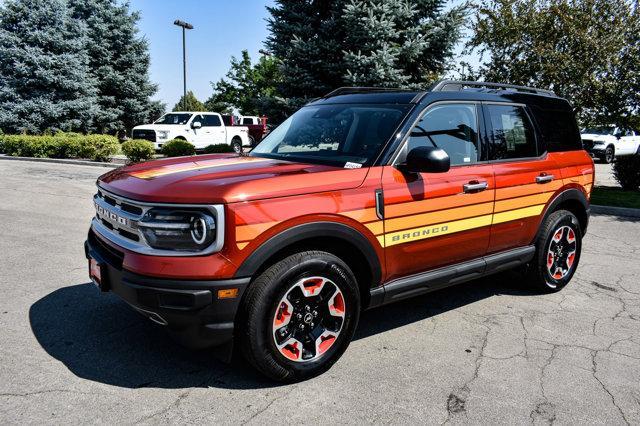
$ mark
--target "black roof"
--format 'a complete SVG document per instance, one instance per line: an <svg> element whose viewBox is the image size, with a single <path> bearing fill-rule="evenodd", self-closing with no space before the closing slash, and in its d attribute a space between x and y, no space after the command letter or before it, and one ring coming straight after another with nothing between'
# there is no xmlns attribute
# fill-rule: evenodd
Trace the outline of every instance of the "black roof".
<svg viewBox="0 0 640 426"><path fill-rule="evenodd" d="M437 100L467 100L490 101L503 101L527 103L535 98L537 102L544 98L558 98L552 91L530 87L497 83L450 80L442 80L433 85L429 90L407 90L395 88L357 87L344 87L334 90L323 97L310 102L314 104L358 103L380 104L415 104Z"/></svg>

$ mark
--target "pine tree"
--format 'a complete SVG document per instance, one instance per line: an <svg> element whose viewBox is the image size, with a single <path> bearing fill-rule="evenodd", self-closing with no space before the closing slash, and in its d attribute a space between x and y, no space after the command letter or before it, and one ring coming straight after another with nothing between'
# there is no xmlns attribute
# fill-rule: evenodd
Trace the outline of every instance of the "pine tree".
<svg viewBox="0 0 640 426"><path fill-rule="evenodd" d="M276 6L267 8L272 16L268 19L270 34L265 44L280 61L284 80L278 90L284 97L291 98L292 104L301 103L294 98L307 98L320 96L337 87L347 85L363 85L389 87L424 87L447 70L454 47L459 38L465 15L463 5L444 11L445 0L276 0Z"/></svg>
<svg viewBox="0 0 640 426"><path fill-rule="evenodd" d="M99 110L95 119L95 126L101 133L113 133L131 128L145 121L152 107L150 97L157 92L157 86L151 83L149 77L149 69L150 59L147 41L138 35L137 24L140 15L136 12L130 12L128 2L122 3L116 0L69 0L69 6L73 11L73 16L87 23L89 42L87 46L89 57L90 72L97 82Z"/></svg>
<svg viewBox="0 0 640 426"><path fill-rule="evenodd" d="M181 97L177 104L174 106L173 111L208 111L204 104L197 99L192 91L188 91L186 95L186 103L185 100L185 96Z"/></svg>
<svg viewBox="0 0 640 426"><path fill-rule="evenodd" d="M39 133L47 130L86 131L92 128L96 109L95 82L89 73L88 56L85 50L87 41L85 25L70 16L64 0L7 0L0 8L0 127L6 132L20 132Z"/></svg>

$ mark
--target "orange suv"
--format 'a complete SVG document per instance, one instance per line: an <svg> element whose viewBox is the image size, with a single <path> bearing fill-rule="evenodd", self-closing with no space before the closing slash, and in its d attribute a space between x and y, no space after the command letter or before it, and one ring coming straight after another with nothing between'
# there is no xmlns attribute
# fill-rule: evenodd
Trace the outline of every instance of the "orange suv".
<svg viewBox="0 0 640 426"><path fill-rule="evenodd" d="M327 370L345 351L352 338L360 311L519 266L532 286L544 292L559 291L569 282L577 268L589 216L589 199L594 177L593 161L583 149L570 103L548 91L526 87L479 82L441 81L426 92L367 88L341 88L307 104L275 129L248 155L224 154L166 159L128 166L106 173L97 181L96 210L85 246L91 278L102 291L112 291L145 316L164 327L179 341L194 347L216 346L228 356L234 344L252 365L271 378L284 381L302 380Z"/></svg>

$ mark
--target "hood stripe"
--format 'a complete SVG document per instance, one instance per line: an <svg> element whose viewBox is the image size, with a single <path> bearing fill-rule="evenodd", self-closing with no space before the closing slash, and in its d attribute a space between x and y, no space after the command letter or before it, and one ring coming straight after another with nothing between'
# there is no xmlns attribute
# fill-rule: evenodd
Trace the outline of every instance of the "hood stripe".
<svg viewBox="0 0 640 426"><path fill-rule="evenodd" d="M198 162L198 161L186 164L173 164L145 170L129 172L129 175L142 179L151 179L156 177L168 175L181 172L207 169L233 165L269 161L269 159L249 159L249 157L243 157L245 158L226 161L221 161L217 159Z"/></svg>

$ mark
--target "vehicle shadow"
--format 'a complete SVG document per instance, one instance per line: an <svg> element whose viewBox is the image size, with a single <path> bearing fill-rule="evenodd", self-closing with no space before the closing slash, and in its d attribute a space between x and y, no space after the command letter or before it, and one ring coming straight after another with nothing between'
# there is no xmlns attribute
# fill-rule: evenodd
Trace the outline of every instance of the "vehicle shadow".
<svg viewBox="0 0 640 426"><path fill-rule="evenodd" d="M264 378L238 357L230 365L218 361L210 350L195 351L181 347L172 341L162 328L139 315L113 294L100 294L92 284L86 283L60 288L32 304L29 313L31 328L39 344L53 357L61 362L78 377L106 384L128 388L159 388L214 387L233 389L248 389L272 387L278 385ZM498 275L364 312L354 339L360 339L419 321L498 294L533 295L529 291L519 288L518 278L507 275Z"/></svg>

